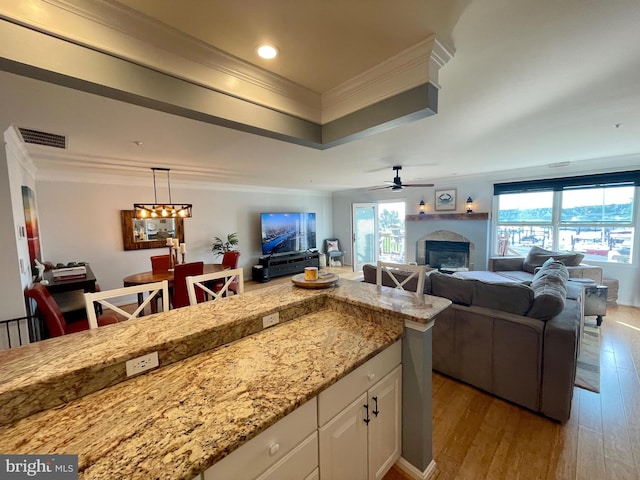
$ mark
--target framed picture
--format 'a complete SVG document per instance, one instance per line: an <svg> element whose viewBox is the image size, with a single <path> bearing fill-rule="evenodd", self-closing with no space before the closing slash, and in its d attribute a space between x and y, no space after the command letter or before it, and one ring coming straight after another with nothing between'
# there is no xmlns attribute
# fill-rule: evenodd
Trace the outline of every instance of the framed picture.
<svg viewBox="0 0 640 480"><path fill-rule="evenodd" d="M449 189L445 190L435 190L435 211L456 211L456 189Z"/></svg>

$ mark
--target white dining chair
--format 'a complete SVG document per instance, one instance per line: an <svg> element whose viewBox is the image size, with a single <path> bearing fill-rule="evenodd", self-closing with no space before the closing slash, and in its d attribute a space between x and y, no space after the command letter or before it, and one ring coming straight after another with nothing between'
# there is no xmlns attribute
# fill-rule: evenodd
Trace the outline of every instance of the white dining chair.
<svg viewBox="0 0 640 480"><path fill-rule="evenodd" d="M405 290L405 287L414 277L417 281L416 292L423 293L424 291L424 287L426 267L422 265L401 264L379 261L377 262L376 277L376 283L379 287L383 285L383 274L386 273L389 279L394 283L393 288ZM400 273L405 278L399 278Z"/></svg>
<svg viewBox="0 0 640 480"><path fill-rule="evenodd" d="M211 297L211 302L229 294L229 288L233 282L237 280L237 294L244 294L243 270L240 268L198 275L186 277L188 296L189 294L190 305L194 305L198 303L196 288L200 289L207 295ZM222 279L224 279L224 283L221 289L216 292L209 288L206 283Z"/></svg>
<svg viewBox="0 0 640 480"><path fill-rule="evenodd" d="M97 303L103 307L114 311L128 319L137 318L144 310L146 306L153 302L159 297L163 299L162 303L164 313L169 310L168 294L168 283L165 279L164 281L133 286L97 292L84 293L87 315L90 328L98 328L95 305ZM127 296L137 294L139 298L147 292L147 297L140 301L136 310L132 313L126 311L112 303L113 300Z"/></svg>

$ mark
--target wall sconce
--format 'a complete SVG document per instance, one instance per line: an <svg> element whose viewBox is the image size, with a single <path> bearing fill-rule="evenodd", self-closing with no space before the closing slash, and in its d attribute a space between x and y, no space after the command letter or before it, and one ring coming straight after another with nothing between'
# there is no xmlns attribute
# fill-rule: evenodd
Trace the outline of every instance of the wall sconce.
<svg viewBox="0 0 640 480"><path fill-rule="evenodd" d="M419 204L419 213L420 215L424 215L425 213L425 204L424 200L421 200Z"/></svg>
<svg viewBox="0 0 640 480"><path fill-rule="evenodd" d="M473 213L472 207L473 201L471 197L469 196L466 201L466 213L470 214Z"/></svg>

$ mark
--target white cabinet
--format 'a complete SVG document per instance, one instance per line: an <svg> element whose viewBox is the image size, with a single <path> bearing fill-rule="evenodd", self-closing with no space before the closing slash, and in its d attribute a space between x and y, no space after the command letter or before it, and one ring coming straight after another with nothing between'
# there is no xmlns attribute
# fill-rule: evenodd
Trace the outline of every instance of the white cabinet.
<svg viewBox="0 0 640 480"><path fill-rule="evenodd" d="M380 480L401 454L401 390L402 375L400 342L398 342L320 394L318 406L319 412L319 444L320 480L364 479ZM354 385L359 385L359 390L354 390Z"/></svg>
<svg viewBox="0 0 640 480"><path fill-rule="evenodd" d="M402 402L401 395L402 371L400 365L394 371L369 390L368 402L371 418L368 428L369 464L369 479L380 480L397 460L401 454L401 416Z"/></svg>
<svg viewBox="0 0 640 480"><path fill-rule="evenodd" d="M366 424L364 406L368 400L365 392L328 423L319 429L320 459L321 480L358 479L368 479L368 465L367 461L368 445L368 429Z"/></svg>

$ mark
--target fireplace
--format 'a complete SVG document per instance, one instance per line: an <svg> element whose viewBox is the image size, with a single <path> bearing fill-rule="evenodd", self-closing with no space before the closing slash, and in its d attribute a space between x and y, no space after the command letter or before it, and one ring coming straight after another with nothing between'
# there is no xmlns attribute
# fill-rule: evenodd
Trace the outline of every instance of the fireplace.
<svg viewBox="0 0 640 480"><path fill-rule="evenodd" d="M469 269L470 246L470 242L458 241L426 240L425 245L425 263L431 267L436 268L441 271L457 271Z"/></svg>

